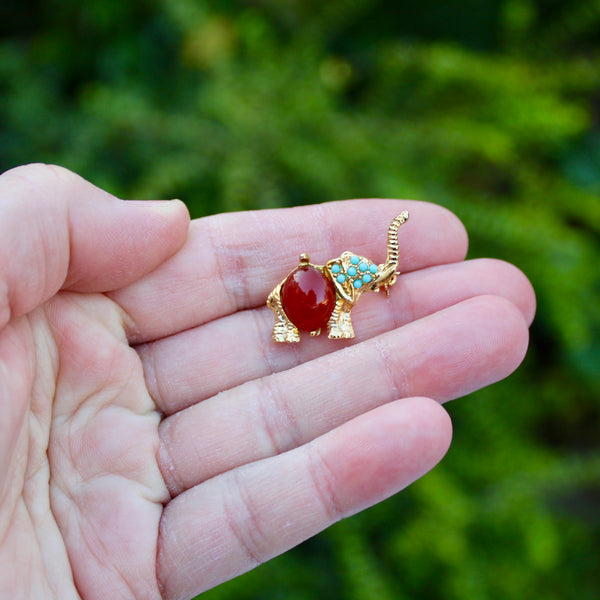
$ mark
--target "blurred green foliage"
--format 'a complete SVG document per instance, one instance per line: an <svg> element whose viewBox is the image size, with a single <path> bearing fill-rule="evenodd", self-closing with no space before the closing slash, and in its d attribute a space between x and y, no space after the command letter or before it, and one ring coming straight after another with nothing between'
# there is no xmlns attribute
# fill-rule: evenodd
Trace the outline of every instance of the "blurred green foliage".
<svg viewBox="0 0 600 600"><path fill-rule="evenodd" d="M0 3L0 170L33 160L60 163L124 198L184 197L194 216L221 211L282 206L351 197L413 197L443 204L461 216L471 234L471 256L491 255L514 262L530 276L540 302L529 354L518 374L449 408L455 421L455 443L443 464L404 493L333 528L282 557L203 596L210 599L361 599L526 600L600 597L600 267L600 0L462 0L401 3L379 0L176 0L49 0L25 3Z"/></svg>

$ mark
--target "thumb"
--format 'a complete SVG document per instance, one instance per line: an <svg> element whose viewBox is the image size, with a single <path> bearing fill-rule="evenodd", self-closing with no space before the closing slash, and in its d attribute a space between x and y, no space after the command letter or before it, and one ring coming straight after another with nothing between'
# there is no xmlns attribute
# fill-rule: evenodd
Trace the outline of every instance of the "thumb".
<svg viewBox="0 0 600 600"><path fill-rule="evenodd" d="M152 270L177 251L185 242L189 224L189 214L181 201L122 201L96 187L73 173L60 167L45 165L30 165L13 169L0 176L0 328L11 318L27 313L62 289L84 292L105 292L125 286Z"/></svg>

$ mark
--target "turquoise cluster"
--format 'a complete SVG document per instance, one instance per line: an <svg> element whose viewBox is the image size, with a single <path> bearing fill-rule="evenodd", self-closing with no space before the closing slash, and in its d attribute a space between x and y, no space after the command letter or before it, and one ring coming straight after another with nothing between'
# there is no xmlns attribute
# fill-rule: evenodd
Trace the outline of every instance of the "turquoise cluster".
<svg viewBox="0 0 600 600"><path fill-rule="evenodd" d="M375 264L368 264L358 256L354 255L350 259L350 265L345 272L342 264L336 263L331 266L331 271L336 277L338 283L343 284L348 278L351 282L355 289L360 289L364 284L368 284L373 280L373 276L377 274L378 268Z"/></svg>

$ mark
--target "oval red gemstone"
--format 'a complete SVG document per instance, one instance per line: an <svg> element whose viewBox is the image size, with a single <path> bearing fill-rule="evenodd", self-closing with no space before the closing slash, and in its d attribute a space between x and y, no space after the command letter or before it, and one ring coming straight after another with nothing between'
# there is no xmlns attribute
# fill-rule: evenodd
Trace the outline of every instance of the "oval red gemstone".
<svg viewBox="0 0 600 600"><path fill-rule="evenodd" d="M335 306L335 288L332 282L316 268L310 265L302 265L292 272L283 283L281 290L281 301L283 309L289 319L298 329L308 331L315 331L326 326Z"/></svg>

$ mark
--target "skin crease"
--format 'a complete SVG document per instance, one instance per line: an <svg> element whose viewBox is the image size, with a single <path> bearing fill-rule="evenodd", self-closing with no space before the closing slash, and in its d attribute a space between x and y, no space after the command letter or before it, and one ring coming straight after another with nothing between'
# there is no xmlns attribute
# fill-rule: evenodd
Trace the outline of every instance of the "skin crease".
<svg viewBox="0 0 600 600"><path fill-rule="evenodd" d="M445 454L451 439L451 422L441 403L502 379L516 368L524 356L536 302L529 282L516 268L496 260L465 261L467 235L456 217L441 207L416 201L360 200L289 209L219 215L191 222L182 202L122 202L63 168L32 164L0 175L0 513L0 589L12 599L186 599L243 572L301 542L336 521L391 496L431 469ZM399 233L401 274L389 297L370 293L352 312L357 339L343 342L311 337L295 345L271 343L272 314L263 302L305 251L320 265L346 249L382 262L388 222L403 209L412 217Z"/></svg>

